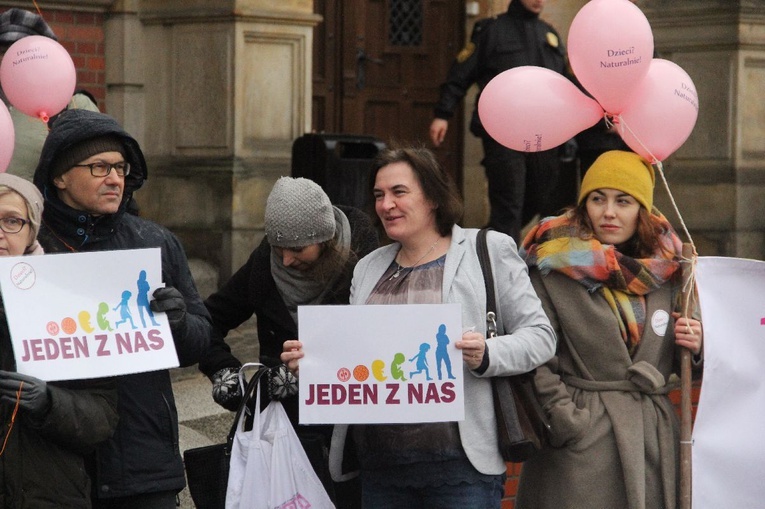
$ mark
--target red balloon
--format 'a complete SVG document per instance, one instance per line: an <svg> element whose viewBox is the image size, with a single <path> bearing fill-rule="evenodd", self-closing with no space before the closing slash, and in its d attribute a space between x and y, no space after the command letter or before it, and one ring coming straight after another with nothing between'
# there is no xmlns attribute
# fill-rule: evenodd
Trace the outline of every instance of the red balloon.
<svg viewBox="0 0 765 509"><path fill-rule="evenodd" d="M560 74L546 68L534 66L521 66L502 72L490 81L481 93L478 104L478 111L481 122L489 135L499 143L511 149L526 152L536 152L551 149L564 143L578 133L598 122L603 116L604 112L597 102L583 93L569 80Z"/></svg>
<svg viewBox="0 0 765 509"><path fill-rule="evenodd" d="M691 134L697 120L699 104L695 85L686 72L679 66L671 61L660 59L653 59L646 76L639 84L632 96L631 101L617 118L619 134L630 148L647 160L652 162L664 160L681 146Z"/></svg>
<svg viewBox="0 0 765 509"><path fill-rule="evenodd" d="M612 115L619 114L629 101L634 89L647 72L654 52L654 42L650 24L640 9L628 0L591 0L577 13L570 27L568 39L568 49L571 66L577 78L584 88L598 101L605 111Z"/></svg>
<svg viewBox="0 0 765 509"><path fill-rule="evenodd" d="M6 52L0 65L0 83L7 98L14 107L27 115L39 118L46 122L52 116L63 110L71 100L76 84L76 71L72 60L66 49L57 42L47 37L36 35L24 37L10 46Z"/></svg>
<svg viewBox="0 0 765 509"><path fill-rule="evenodd" d="M13 154L15 143L15 132L11 115L4 103L0 100L0 172L5 172L9 165Z"/></svg>

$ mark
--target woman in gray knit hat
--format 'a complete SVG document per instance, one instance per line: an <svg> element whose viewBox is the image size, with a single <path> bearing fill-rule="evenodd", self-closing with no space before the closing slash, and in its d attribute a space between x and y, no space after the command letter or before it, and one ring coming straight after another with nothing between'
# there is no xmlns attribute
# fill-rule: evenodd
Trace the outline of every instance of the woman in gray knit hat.
<svg viewBox="0 0 765 509"><path fill-rule="evenodd" d="M281 400L302 442L317 444L316 453L308 446L306 452L338 508L360 506L358 484L344 483L342 488L330 482L323 451L329 444L331 426L299 426L295 380L279 360L284 341L296 339L298 334L297 309L299 305L348 304L351 279L356 262L378 246L378 236L370 218L357 208L333 205L319 184L304 178L281 177L275 184L267 200L265 214L265 228L266 236L247 261L220 290L204 301L212 317L214 331L210 349L198 366L213 382L213 399L224 408L235 411L242 397L236 375L242 362L232 355L224 339L229 331L236 328L255 315L259 342L259 361L270 368L267 396Z"/></svg>

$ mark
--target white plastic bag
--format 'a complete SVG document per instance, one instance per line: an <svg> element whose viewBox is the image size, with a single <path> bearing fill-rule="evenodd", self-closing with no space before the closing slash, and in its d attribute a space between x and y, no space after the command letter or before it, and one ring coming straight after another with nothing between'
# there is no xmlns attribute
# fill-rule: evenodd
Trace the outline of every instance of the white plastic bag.
<svg viewBox="0 0 765 509"><path fill-rule="evenodd" d="M258 430L254 427L250 430L244 430L244 424L249 412L246 408L241 413L232 445L229 466L229 473L226 496L226 509L243 507L248 507L241 501L247 499L251 491L250 487L243 493L245 489L245 479L248 462L250 455L250 442L258 440ZM246 405L252 394L247 392L245 385L244 373L247 367L266 367L258 363L247 363L239 369L239 382L242 389L243 398L242 405ZM259 384L255 388L257 395L257 408L260 408ZM254 455L253 462L261 459Z"/></svg>
<svg viewBox="0 0 765 509"><path fill-rule="evenodd" d="M245 414L241 417L232 448L228 486L226 498L226 509L334 509L332 502L312 467L280 401L273 401L260 413L260 392L258 388L252 430L244 430Z"/></svg>

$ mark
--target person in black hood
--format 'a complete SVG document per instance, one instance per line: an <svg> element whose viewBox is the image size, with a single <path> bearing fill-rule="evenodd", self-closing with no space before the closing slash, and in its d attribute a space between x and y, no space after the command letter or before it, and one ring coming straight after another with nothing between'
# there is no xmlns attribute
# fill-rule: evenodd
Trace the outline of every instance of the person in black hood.
<svg viewBox="0 0 765 509"><path fill-rule="evenodd" d="M487 179L490 208L489 226L511 236L518 244L521 230L536 214L549 215L576 199L576 189L560 189L561 165L558 148L540 152L528 153L512 150L498 143L485 131L478 116L477 103L480 92L495 76L507 70L522 66L535 66L547 68L569 77L564 47L558 34L552 26L538 18L546 0L512 0L506 13L479 21L475 24L470 41L458 55L440 89L440 98L434 109L434 117L429 132L432 143L438 148L444 140L450 119L469 88L474 84L478 85L479 91L470 126L471 132L482 140L484 155L482 162ZM508 122L524 122L526 119L508 119Z"/></svg>
<svg viewBox="0 0 765 509"><path fill-rule="evenodd" d="M43 194L45 207L38 239L47 253L100 251L157 247L161 249L163 288L155 289L150 305L152 310L166 312L181 366L195 365L209 345L211 330L210 317L195 286L182 245L169 230L148 220L125 212L132 195L147 179L146 162L138 144L110 115L84 110L66 110L56 119L44 144L33 181ZM185 485L184 469L179 448L178 420L169 371L161 370L117 377L119 423L114 437L97 449L93 469L93 508L174 508L177 494Z"/></svg>

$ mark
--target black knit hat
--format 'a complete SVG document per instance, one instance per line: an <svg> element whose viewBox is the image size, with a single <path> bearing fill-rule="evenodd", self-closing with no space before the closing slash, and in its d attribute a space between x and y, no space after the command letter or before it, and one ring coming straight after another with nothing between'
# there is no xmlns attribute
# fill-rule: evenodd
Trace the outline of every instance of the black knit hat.
<svg viewBox="0 0 765 509"><path fill-rule="evenodd" d="M63 150L57 154L53 163L51 166L50 175L51 180L65 173L78 163L85 160L94 155L105 152L118 152L125 156L125 149L121 140L114 136L102 136L81 141Z"/></svg>
<svg viewBox="0 0 765 509"><path fill-rule="evenodd" d="M24 37L32 35L41 35L52 39L57 40L56 36L40 15L32 12L17 8L12 8L0 14L0 46L12 44Z"/></svg>

